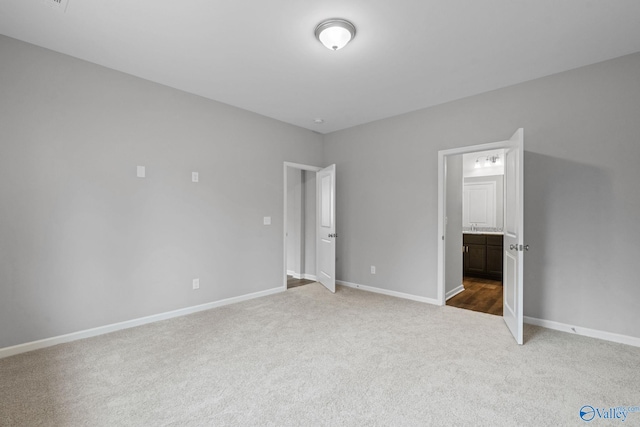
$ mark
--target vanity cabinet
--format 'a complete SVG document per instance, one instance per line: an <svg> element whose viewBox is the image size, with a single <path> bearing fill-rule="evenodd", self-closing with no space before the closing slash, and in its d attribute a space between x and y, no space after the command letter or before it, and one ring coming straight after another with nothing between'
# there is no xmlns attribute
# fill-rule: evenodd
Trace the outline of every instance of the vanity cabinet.
<svg viewBox="0 0 640 427"><path fill-rule="evenodd" d="M464 253L463 257L464 261L464 274L467 276L475 276L484 274L486 271L487 260L486 241L486 235L470 234L464 234L463 237Z"/></svg>
<svg viewBox="0 0 640 427"><path fill-rule="evenodd" d="M464 276L486 278L496 280L502 280L503 266L503 235L468 234L463 234L463 252Z"/></svg>

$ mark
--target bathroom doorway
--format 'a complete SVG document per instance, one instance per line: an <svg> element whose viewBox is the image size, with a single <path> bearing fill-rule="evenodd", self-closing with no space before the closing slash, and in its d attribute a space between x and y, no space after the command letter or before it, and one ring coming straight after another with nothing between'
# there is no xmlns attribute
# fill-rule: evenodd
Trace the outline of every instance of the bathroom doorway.
<svg viewBox="0 0 640 427"><path fill-rule="evenodd" d="M461 225L462 255L461 263L458 268L462 271L462 284L452 289L448 289L446 296L446 305L502 316L503 312L503 245L504 211L504 149L495 149L462 154L450 157L448 161L449 166L447 171L449 182L456 186L462 185L462 191L458 188L448 192L449 198L447 209L448 221L463 222L450 229L459 230ZM453 178L452 174L462 175Z"/></svg>
<svg viewBox="0 0 640 427"><path fill-rule="evenodd" d="M463 258L462 229L462 221L452 220L451 216L463 209L450 210L453 204L462 204L463 192L462 174L452 172L457 168L462 168L462 159L459 155L483 151L504 149L504 217L502 258L503 262L503 320L518 344L523 345L524 303L523 297L524 279L524 252L529 248L524 242L524 131L521 127L507 140L496 142L438 151L438 268L437 272L438 292L438 303L445 306L447 297L451 295L456 287L464 288L460 266ZM474 224L472 232L483 231Z"/></svg>
<svg viewBox="0 0 640 427"><path fill-rule="evenodd" d="M294 164L285 164L285 246L285 259L286 289L302 286L316 281L316 173L318 168Z"/></svg>
<svg viewBox="0 0 640 427"><path fill-rule="evenodd" d="M289 277L316 281L326 287L332 294L336 292L335 276L336 262L336 213L335 209L336 189L336 165L332 164L324 168L288 162L284 162L284 190L283 269L283 288L287 290Z"/></svg>

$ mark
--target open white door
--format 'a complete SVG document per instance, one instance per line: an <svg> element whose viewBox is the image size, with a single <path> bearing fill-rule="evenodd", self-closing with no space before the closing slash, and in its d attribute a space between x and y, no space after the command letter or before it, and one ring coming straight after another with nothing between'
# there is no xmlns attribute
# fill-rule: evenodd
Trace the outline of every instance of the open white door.
<svg viewBox="0 0 640 427"><path fill-rule="evenodd" d="M317 273L317 280L330 290L331 292L335 292L335 262L336 244L335 240L336 236L335 217L335 186L336 168L334 164L318 172L316 177L317 193L317 233L316 237L317 247L317 261L316 265Z"/></svg>
<svg viewBox="0 0 640 427"><path fill-rule="evenodd" d="M505 151L505 210L504 249L503 300L503 318L518 344L523 344L523 253L525 249L523 235L524 216L523 212L524 190L523 162L524 152L523 129L521 128L512 136Z"/></svg>

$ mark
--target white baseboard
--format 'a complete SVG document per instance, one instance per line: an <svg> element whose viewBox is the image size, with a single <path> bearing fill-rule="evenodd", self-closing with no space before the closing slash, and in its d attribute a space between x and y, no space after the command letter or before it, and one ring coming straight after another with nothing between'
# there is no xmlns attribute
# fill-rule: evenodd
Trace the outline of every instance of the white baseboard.
<svg viewBox="0 0 640 427"><path fill-rule="evenodd" d="M603 331L569 325L558 322L525 316L523 322L551 329L609 341L633 346L640 347L640 338L634 337ZM435 305L439 305L437 299L427 298L399 292L343 281L336 280L336 284L356 289L392 296ZM447 299L464 290L462 286L447 293Z"/></svg>
<svg viewBox="0 0 640 427"><path fill-rule="evenodd" d="M436 305L440 305L437 299L428 298L400 292L394 291L368 286L358 284L344 281L336 280L336 284L352 288L386 295L410 300Z"/></svg>
<svg viewBox="0 0 640 427"><path fill-rule="evenodd" d="M4 348L0 348L0 359L11 356L47 347L113 332L159 321L182 316L214 308L232 304L269 295L285 291L287 287L279 287L253 293L225 299L199 305L130 320L63 335L26 343Z"/></svg>
<svg viewBox="0 0 640 427"><path fill-rule="evenodd" d="M445 300L448 300L458 294L464 291L465 289L462 283L460 286L446 293L445 298Z"/></svg>
<svg viewBox="0 0 640 427"><path fill-rule="evenodd" d="M310 280L317 281L317 276L315 275L304 273L298 273L291 270L287 270L287 276L291 276L295 279L305 279Z"/></svg>
<svg viewBox="0 0 640 427"><path fill-rule="evenodd" d="M564 332L580 335L633 346L640 347L640 338L623 335L609 332L580 327L553 321L524 316L524 321L525 323L543 327Z"/></svg>
<svg viewBox="0 0 640 427"><path fill-rule="evenodd" d="M285 291L287 287L279 287L271 289L212 302L131 320L35 341L4 348L0 348L0 359L19 354L64 343L117 331L159 321L186 315ZM603 331L573 326L558 322L525 316L524 322L530 324L556 330L628 345L640 347L640 338ZM337 280L337 284L352 288L435 305L439 305L437 300L394 291ZM458 288L447 293L447 299L459 292L454 293ZM307 275L303 277L312 280L318 280L314 275Z"/></svg>

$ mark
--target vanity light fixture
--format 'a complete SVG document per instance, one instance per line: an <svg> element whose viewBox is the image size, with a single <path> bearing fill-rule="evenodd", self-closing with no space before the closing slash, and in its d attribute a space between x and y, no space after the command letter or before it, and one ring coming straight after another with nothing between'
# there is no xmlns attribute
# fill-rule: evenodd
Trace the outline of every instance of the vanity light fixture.
<svg viewBox="0 0 640 427"><path fill-rule="evenodd" d="M497 166L502 164L502 161L498 155L494 155L496 156L486 156L484 161L482 164L481 161L482 157L477 158L475 162L474 168L479 169L477 168L486 167Z"/></svg>
<svg viewBox="0 0 640 427"><path fill-rule="evenodd" d="M316 38L327 48L335 51L344 47L355 37L356 31L355 26L350 22L346 20L337 18L324 21L317 25L315 32Z"/></svg>

